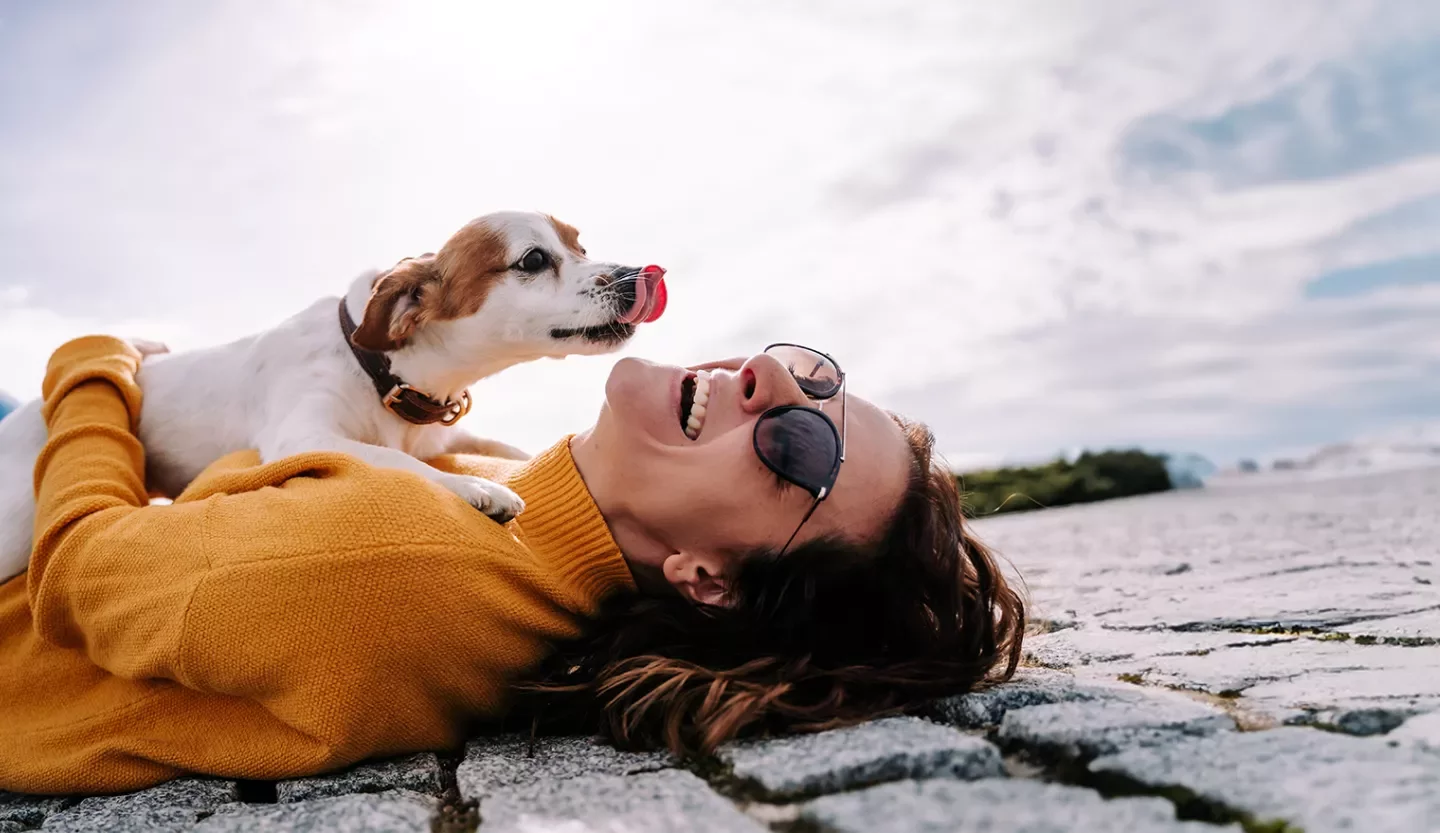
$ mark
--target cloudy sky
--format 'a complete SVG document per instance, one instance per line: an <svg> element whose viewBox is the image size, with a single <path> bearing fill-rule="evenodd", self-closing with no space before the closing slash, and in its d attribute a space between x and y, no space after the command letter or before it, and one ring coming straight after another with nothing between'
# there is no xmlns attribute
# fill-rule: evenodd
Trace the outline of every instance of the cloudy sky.
<svg viewBox="0 0 1440 833"><path fill-rule="evenodd" d="M851 374L852 390L932 423L952 461L963 465L1114 444L1202 452L1223 463L1440 420L1440 4L1424 0L935 3L927 0L606 0L425 3L0 0L0 389L34 396L48 352L69 336L96 330L166 339L177 349L228 340L275 323L323 295L339 293L360 269L433 249L468 218L505 207L546 210L580 227L588 249L604 259L661 263L671 269L669 313L634 339L627 352L680 363L755 351L769 340L799 340L833 352ZM534 450L590 422L612 357L522 365L481 384L469 428Z"/></svg>

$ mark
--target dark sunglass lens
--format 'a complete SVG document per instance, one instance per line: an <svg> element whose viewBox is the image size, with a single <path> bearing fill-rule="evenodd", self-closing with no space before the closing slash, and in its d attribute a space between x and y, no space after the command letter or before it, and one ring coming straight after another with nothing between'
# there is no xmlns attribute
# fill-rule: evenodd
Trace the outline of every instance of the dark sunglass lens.
<svg viewBox="0 0 1440 833"><path fill-rule="evenodd" d="M823 355L807 348L789 345L777 345L769 348L766 352L787 367L807 396L818 399L822 399L834 396L840 386L840 372L833 362Z"/></svg>
<svg viewBox="0 0 1440 833"><path fill-rule="evenodd" d="M770 467L787 479L815 493L821 488L828 487L839 456L838 438L830 423L816 410L809 408L796 408L765 415L757 425L755 437L757 451Z"/></svg>

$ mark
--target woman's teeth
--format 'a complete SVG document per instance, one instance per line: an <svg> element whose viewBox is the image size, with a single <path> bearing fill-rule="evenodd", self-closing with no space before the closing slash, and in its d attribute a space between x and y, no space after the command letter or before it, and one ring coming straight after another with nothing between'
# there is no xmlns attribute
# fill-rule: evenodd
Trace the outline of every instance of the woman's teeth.
<svg viewBox="0 0 1440 833"><path fill-rule="evenodd" d="M684 431L687 437L693 441L697 439L703 427L707 410L710 387L710 374L705 371L697 371L695 378L695 393L689 412L686 416Z"/></svg>

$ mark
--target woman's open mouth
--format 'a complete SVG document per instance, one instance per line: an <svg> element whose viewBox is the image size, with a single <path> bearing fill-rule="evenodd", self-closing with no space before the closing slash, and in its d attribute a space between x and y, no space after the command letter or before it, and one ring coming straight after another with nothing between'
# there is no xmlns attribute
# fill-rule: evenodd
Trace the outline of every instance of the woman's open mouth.
<svg viewBox="0 0 1440 833"><path fill-rule="evenodd" d="M710 374L704 370L688 374L681 382L681 393L679 409L679 423L686 436L693 441L697 439L704 426L710 390Z"/></svg>

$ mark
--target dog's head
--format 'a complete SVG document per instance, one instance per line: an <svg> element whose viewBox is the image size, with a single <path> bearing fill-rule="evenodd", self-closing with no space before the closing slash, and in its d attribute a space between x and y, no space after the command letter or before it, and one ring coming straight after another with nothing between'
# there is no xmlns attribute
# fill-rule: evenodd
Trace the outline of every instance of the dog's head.
<svg viewBox="0 0 1440 833"><path fill-rule="evenodd" d="M451 236L438 252L405 259L377 277L352 341L359 347L379 351L394 351L418 340L437 340L459 349L498 350L519 360L541 357L605 353L618 349L633 335L638 324L655 320L664 310L666 295L662 268L639 268L591 260L579 242L577 229L548 215L504 211L473 220Z"/></svg>

